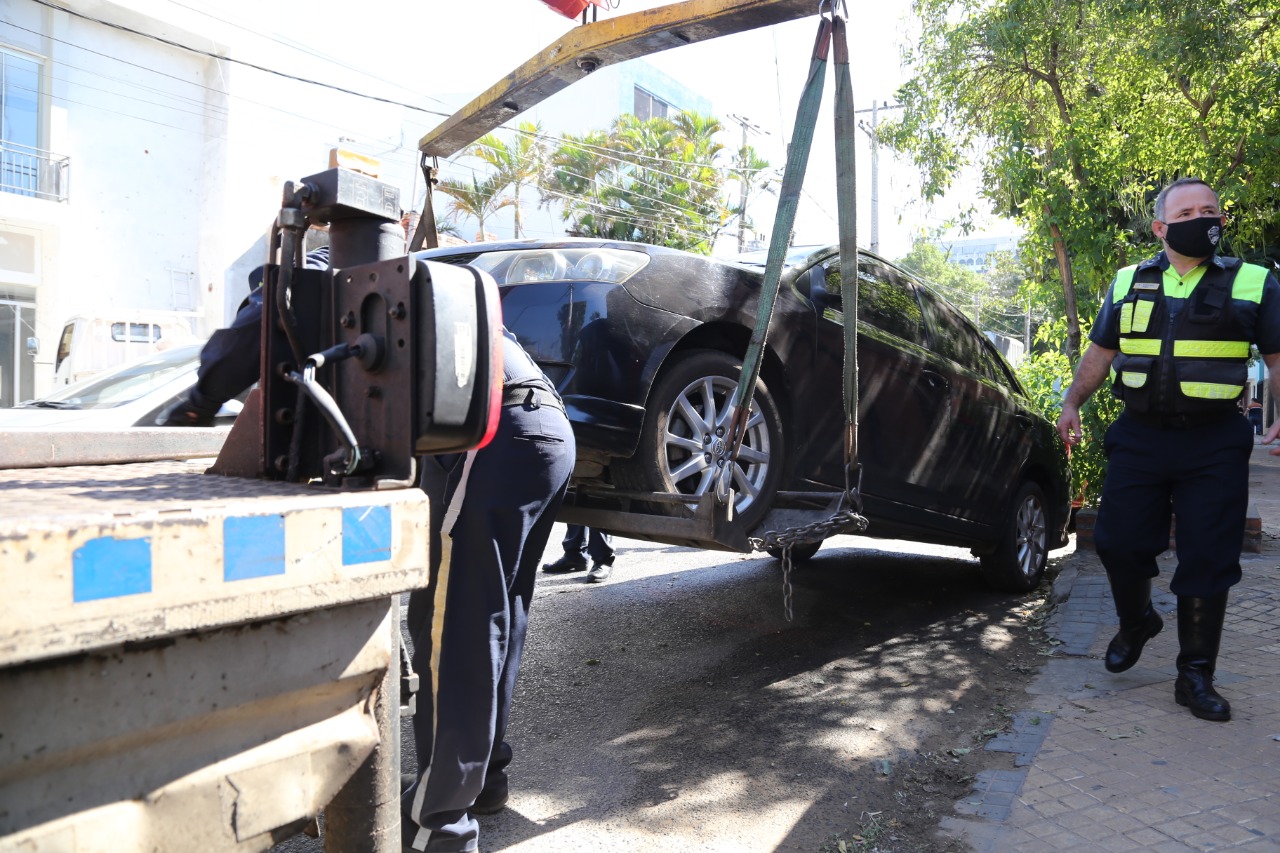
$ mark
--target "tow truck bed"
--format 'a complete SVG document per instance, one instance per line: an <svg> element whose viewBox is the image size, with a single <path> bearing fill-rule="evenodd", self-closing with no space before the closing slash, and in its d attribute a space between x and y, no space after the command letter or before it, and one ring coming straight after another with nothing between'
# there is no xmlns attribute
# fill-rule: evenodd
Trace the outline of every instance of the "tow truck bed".
<svg viewBox="0 0 1280 853"><path fill-rule="evenodd" d="M327 849L390 850L379 838L397 818L397 782L384 761L376 773L368 769L376 750L398 749L398 592L428 585L426 495L415 489L343 493L278 482L202 475L208 462L150 463L0 471L0 851L266 850L326 808Z"/></svg>

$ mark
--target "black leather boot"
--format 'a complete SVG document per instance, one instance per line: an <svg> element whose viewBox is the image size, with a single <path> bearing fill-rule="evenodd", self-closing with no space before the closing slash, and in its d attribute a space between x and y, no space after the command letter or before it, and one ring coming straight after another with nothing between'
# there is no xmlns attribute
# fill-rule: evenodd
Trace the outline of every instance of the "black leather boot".
<svg viewBox="0 0 1280 853"><path fill-rule="evenodd" d="M1153 608L1151 601L1151 579L1119 580L1111 578L1110 582L1117 614L1120 620L1119 630L1108 646L1105 658L1105 667L1108 671L1116 673L1128 670L1139 660L1145 642L1160 633L1163 627L1163 621Z"/></svg>
<svg viewBox="0 0 1280 853"><path fill-rule="evenodd" d="M1228 595L1224 592L1212 598L1178 597L1178 630L1180 650L1176 663L1178 675L1175 685L1175 700L1180 705L1188 707L1197 718L1213 721L1226 721L1230 719L1230 705L1212 686L1223 625Z"/></svg>

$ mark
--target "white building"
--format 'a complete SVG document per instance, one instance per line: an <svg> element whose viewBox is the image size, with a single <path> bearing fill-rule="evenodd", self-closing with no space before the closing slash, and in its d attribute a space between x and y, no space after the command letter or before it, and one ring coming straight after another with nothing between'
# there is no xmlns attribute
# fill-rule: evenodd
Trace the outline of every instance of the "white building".
<svg viewBox="0 0 1280 853"><path fill-rule="evenodd" d="M972 237L934 240L934 244L947 253L949 261L977 274L983 274L991 270L993 262L993 254L1004 253L1017 254L1019 237L1015 235L981 235Z"/></svg>
<svg viewBox="0 0 1280 853"><path fill-rule="evenodd" d="M279 208L283 183L325 169L329 150L347 136L369 150L388 140L399 154L404 108L249 67L275 68L323 84L326 78L369 90L368 83L335 73L332 57L310 57L261 35L274 30L273 8L232 0L207 13L185 5L138 0L68 0L66 11L29 0L6 0L0 8L0 93L4 116L0 132L0 407L49 390L63 322L73 316L144 310L180 313L200 338L226 323L247 291L246 273L266 260L266 234ZM401 153L390 181L409 188L417 158Z"/></svg>

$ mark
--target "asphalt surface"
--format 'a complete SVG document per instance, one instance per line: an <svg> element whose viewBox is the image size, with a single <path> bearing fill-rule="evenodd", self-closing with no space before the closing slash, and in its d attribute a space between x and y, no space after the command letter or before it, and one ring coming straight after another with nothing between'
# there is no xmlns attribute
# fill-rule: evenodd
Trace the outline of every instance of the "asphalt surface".
<svg viewBox="0 0 1280 853"><path fill-rule="evenodd" d="M980 691L978 659L1008 644L1019 626L1010 597L988 591L967 551L841 536L828 542L809 565L793 574L793 622L785 619L781 564L762 555L738 555L619 539L614 574L605 584L586 584L583 573L539 576L526 655L508 737L516 752L511 771L512 799L505 812L481 819L481 851L731 851L818 850L854 825L871 786L881 782L898 762L910 760L924 739L946 730L953 712ZM321 843L298 837L276 848L280 851L320 851ZM406 722L403 769L416 767ZM545 557L560 555L558 525Z"/></svg>

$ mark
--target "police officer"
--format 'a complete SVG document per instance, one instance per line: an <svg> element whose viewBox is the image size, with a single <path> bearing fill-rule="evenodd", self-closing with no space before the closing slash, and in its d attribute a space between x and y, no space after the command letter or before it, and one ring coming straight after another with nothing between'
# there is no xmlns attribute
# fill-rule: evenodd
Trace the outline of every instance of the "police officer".
<svg viewBox="0 0 1280 853"><path fill-rule="evenodd" d="M432 513L432 570L445 566L446 604L438 647L432 645L431 590L411 592L407 622L414 647L414 667L420 672L431 672L431 650L438 648L437 693L420 699L413 721L419 776L402 798L404 850L456 853L476 850L478 834L477 814L491 814L503 809L508 797L507 767L513 754L505 739L511 701L521 659L536 574L573 467L576 447L564 407L551 384L508 331L503 345L504 399L497 433L491 444L476 452L424 458L423 485L438 512Z"/></svg>
<svg viewBox="0 0 1280 853"><path fill-rule="evenodd" d="M1106 651L1105 667L1115 673L1135 665L1146 641L1160 632L1164 624L1151 604L1151 579L1158 575L1157 556L1168 548L1171 514L1177 518L1176 544L1178 564L1169 587L1177 597L1178 654L1174 699L1202 720L1230 720L1230 705L1212 685L1229 591L1241 578L1240 558L1248 494L1247 474L1254 433L1237 405L1246 383L1250 344L1256 343L1268 366L1272 391L1280 395L1280 282L1265 268L1216 254L1225 221L1216 192L1202 180L1182 177L1165 187L1156 200L1153 231L1164 247L1162 254L1117 272L1089 336L1091 342L1065 395L1057 430L1068 445L1081 441L1080 407L1108 376L1125 409L1103 438L1109 465L1095 528L1095 547L1108 575L1121 627ZM1280 431L1277 423L1264 438L1269 443Z"/></svg>

